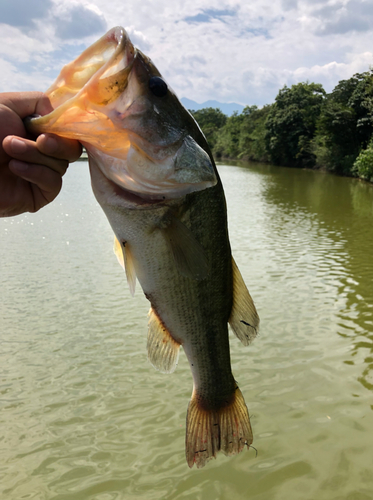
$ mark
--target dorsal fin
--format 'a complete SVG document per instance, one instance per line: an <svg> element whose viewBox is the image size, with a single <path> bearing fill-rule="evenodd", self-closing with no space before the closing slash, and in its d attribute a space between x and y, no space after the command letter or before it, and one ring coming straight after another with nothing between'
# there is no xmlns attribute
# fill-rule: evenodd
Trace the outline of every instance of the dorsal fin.
<svg viewBox="0 0 373 500"><path fill-rule="evenodd" d="M259 317L252 299L239 270L232 256L233 286L233 303L229 320L230 325L235 334L241 341L244 345L248 345L257 335L259 327Z"/></svg>
<svg viewBox="0 0 373 500"><path fill-rule="evenodd" d="M175 264L178 271L181 275L196 280L201 280L207 277L209 273L209 267L207 258L204 250L193 234L191 230L176 217L169 213L166 220L164 220L160 229L173 255Z"/></svg>
<svg viewBox="0 0 373 500"><path fill-rule="evenodd" d="M119 263L125 271L131 295L134 296L136 283L136 274L130 250L127 243L123 242L122 245L116 237L114 238L114 252L117 258Z"/></svg>
<svg viewBox="0 0 373 500"><path fill-rule="evenodd" d="M164 373L170 373L174 371L178 361L180 344L176 341L173 338L157 315L152 307L149 312L148 333L147 347L148 353L148 358L154 367L158 370Z"/></svg>

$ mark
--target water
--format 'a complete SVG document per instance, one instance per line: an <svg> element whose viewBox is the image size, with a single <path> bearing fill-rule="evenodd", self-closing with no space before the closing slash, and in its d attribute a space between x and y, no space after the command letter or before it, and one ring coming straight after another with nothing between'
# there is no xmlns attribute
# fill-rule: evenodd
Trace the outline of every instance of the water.
<svg viewBox="0 0 373 500"><path fill-rule="evenodd" d="M72 165L65 177L65 188L55 202L38 213L0 220L1 297L0 306L0 498L6 500L34 499L41 500L176 500L315 500L363 500L372 498L373 391L373 186L356 181L315 172L256 165L223 165L219 167L227 197L232 248L236 260L254 298L261 317L261 334L250 347L244 348L235 337L231 337L233 371L248 404L258 456L252 448L231 459L221 455L200 470L187 468L184 455L185 415L192 387L191 375L183 352L175 374L159 374L146 360L147 303L139 287L134 298L130 296L125 277L112 252L112 232L91 192L86 163Z"/></svg>

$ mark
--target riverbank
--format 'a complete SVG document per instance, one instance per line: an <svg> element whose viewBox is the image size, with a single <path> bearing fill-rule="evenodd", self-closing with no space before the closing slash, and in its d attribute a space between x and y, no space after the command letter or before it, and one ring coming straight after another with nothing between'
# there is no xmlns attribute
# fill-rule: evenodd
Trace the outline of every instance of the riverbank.
<svg viewBox="0 0 373 500"><path fill-rule="evenodd" d="M346 177L353 178L373 186L373 176L369 178L360 177L351 173L341 172L336 172L327 168L326 166L316 165L309 167L305 166L301 167L294 167L287 165L275 165L269 161L265 159L260 159L260 160L248 158L236 158L222 157L218 158L214 156L214 159L217 164L227 164L252 163L260 165L269 165L277 167L290 168L315 171L322 173L326 173L335 175L339 177Z"/></svg>

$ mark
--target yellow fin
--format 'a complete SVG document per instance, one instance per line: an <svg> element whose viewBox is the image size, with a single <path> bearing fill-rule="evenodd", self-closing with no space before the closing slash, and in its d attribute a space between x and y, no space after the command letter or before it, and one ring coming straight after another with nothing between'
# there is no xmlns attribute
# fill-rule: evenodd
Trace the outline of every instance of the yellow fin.
<svg viewBox="0 0 373 500"><path fill-rule="evenodd" d="M134 266L132 257L128 245L124 242L122 245L116 237L114 239L114 252L117 258L119 263L125 271L131 295L134 296L135 292L136 280L136 274Z"/></svg>
<svg viewBox="0 0 373 500"><path fill-rule="evenodd" d="M113 249L119 263L123 269L125 269L124 260L124 249L117 238L115 236L114 238L114 245Z"/></svg>
<svg viewBox="0 0 373 500"><path fill-rule="evenodd" d="M176 267L181 275L192 279L199 280L206 278L209 273L209 268L208 261L203 248L196 239L191 230L176 217L169 214L165 227L160 228L173 255Z"/></svg>
<svg viewBox="0 0 373 500"><path fill-rule="evenodd" d="M149 312L148 333L147 347L149 360L156 369L164 373L170 373L174 371L178 363L180 344L176 341L173 338L157 315L152 307Z"/></svg>
<svg viewBox="0 0 373 500"><path fill-rule="evenodd" d="M188 465L191 469L195 463L197 468L201 468L211 459L216 457L217 452L222 451L225 455L229 456L237 454L241 452L245 445L250 446L253 440L253 437L247 408L242 393L237 386L231 404L217 410L207 410L202 408L194 394L189 404L187 416L186 445L186 457Z"/></svg>
<svg viewBox="0 0 373 500"><path fill-rule="evenodd" d="M232 259L233 283L233 302L229 322L230 325L235 334L244 345L248 345L256 336L258 332L260 319L252 299L239 270L233 258Z"/></svg>

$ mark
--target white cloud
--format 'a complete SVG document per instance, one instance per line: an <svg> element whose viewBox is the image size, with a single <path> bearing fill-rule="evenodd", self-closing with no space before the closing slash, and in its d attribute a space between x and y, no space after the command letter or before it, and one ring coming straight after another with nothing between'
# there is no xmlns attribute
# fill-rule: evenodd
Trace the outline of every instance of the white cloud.
<svg viewBox="0 0 373 500"><path fill-rule="evenodd" d="M107 30L107 26L105 18L96 5L92 4L88 4L81 2L71 2L67 3L60 3L54 14L54 18L52 21L55 26L55 32L58 38L64 40L79 39L94 35L98 37L102 35Z"/></svg>
<svg viewBox="0 0 373 500"><path fill-rule="evenodd" d="M145 34L138 30L133 26L124 26L130 38L132 43L142 51L146 51L150 49L151 45L150 41L149 40L145 35Z"/></svg>
<svg viewBox="0 0 373 500"><path fill-rule="evenodd" d="M284 85L306 80L322 83L328 92L343 78L349 78L353 73L368 70L372 61L370 32L373 27L373 6L370 0L242 0L172 0L142 0L111 0L109 7L106 0L15 0L0 4L0 18L3 23L0 30L0 69L2 73L0 91L19 88L19 81L26 82L30 89L46 89L63 65L74 58L86 47L111 27L121 25L126 27L133 42L150 57L180 97L185 96L200 102L211 99L261 105L273 101L279 89ZM16 13L22 3L24 10L18 19Z"/></svg>
<svg viewBox="0 0 373 500"><path fill-rule="evenodd" d="M48 15L48 11L52 8L53 4L51 0L12 0L10 1L4 1L0 2L0 18L2 23L17 27L28 28L32 27L35 20L44 18Z"/></svg>
<svg viewBox="0 0 373 500"><path fill-rule="evenodd" d="M33 69L32 65L28 66L27 74L29 78L25 79L24 71L20 71L17 66L6 60L0 57L0 66L1 70L0 75L0 87L4 93L5 92L25 91L45 89L45 87L52 83L52 78L47 79L44 75Z"/></svg>
<svg viewBox="0 0 373 500"><path fill-rule="evenodd" d="M313 14L319 21L319 26L315 33L322 36L334 34L341 35L350 32L362 32L367 31L373 28L373 5L371 1L357 0L351 0L347 1L340 1L336 3L329 4L321 8L315 10Z"/></svg>
<svg viewBox="0 0 373 500"><path fill-rule="evenodd" d="M295 80L297 82L308 80L333 84L337 81L350 78L354 74L366 71L373 63L373 52L365 52L361 54L349 54L349 62L345 63L338 63L334 61L322 66L316 65L310 68L302 67L293 72L292 76Z"/></svg>

